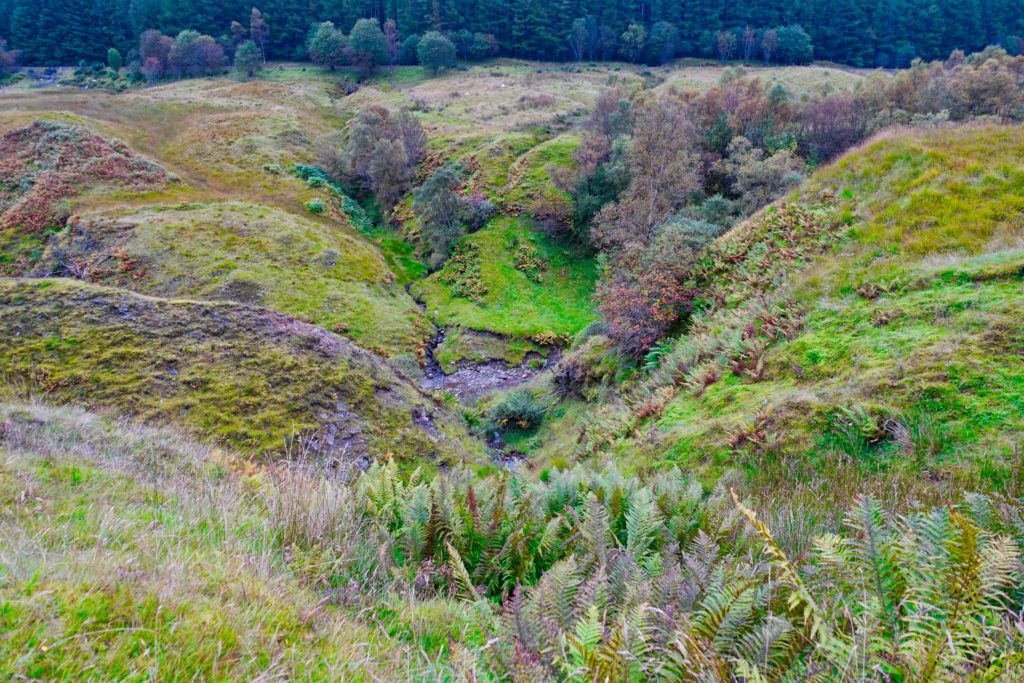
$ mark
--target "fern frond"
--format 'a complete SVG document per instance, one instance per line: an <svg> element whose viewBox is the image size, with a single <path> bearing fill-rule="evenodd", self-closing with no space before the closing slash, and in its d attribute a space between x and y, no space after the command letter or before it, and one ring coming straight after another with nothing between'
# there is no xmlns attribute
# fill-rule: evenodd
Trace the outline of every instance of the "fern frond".
<svg viewBox="0 0 1024 683"><path fill-rule="evenodd" d="M830 629L817 603L804 584L795 568L789 560L784 551L778 546L766 524L757 519L756 513L742 504L734 490L730 489L734 504L761 538L770 557L772 566L780 576L783 584L789 588L787 603L789 610L796 614L805 627L808 638L824 643L831 638Z"/></svg>
<svg viewBox="0 0 1024 683"><path fill-rule="evenodd" d="M473 583L468 572L463 563L461 556L451 543L446 541L445 545L449 556L448 565L452 572L458 586L463 592L465 597L471 601L479 601L481 597Z"/></svg>

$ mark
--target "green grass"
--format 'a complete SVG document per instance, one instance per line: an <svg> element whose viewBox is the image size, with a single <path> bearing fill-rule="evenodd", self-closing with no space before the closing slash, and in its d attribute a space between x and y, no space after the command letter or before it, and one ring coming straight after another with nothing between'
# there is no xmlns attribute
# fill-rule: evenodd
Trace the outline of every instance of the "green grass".
<svg viewBox="0 0 1024 683"><path fill-rule="evenodd" d="M482 230L464 239L478 247L482 256L480 278L487 291L479 303L453 295L450 287L442 282L443 270L414 286L413 291L426 303L428 315L436 315L436 322L513 337L532 338L540 342L549 336L561 338L571 336L595 319L591 298L597 273L595 260L532 230L529 220L513 217L501 217L493 220ZM537 282L515 267L513 240L528 241L536 247L544 266Z"/></svg>
<svg viewBox="0 0 1024 683"><path fill-rule="evenodd" d="M0 530L0 678L7 680L254 680L270 676L295 680L436 680L446 668L451 638L472 647L483 647L482 629L492 627L490 610L454 600L414 598L387 592L391 579L379 566L380 535L353 514L353 502L344 490L251 465L171 431L140 428L72 409L0 403ZM360 616L364 599L378 605L373 619ZM328 523L317 537L309 536L318 518ZM358 548L348 539L363 538Z"/></svg>
<svg viewBox="0 0 1024 683"><path fill-rule="evenodd" d="M804 331L768 352L766 382L752 382L729 376L698 396L683 391L667 408L659 424L674 438L687 441L698 461L701 450L722 450L724 435L754 421L756 412L768 404L773 429L784 436L783 452L818 447L830 415L839 406L859 408L881 424L888 420L909 432L902 440L886 436L876 447L847 453L869 471L941 472L940 478L959 478L982 489L1002 488L1017 476L1015 458L1024 424L1024 330L1019 313L1024 303L1024 225L1018 220L1024 208L1024 176L1016 162L1024 152L1024 136L1020 129L991 127L888 136L855 152L813 178L806 196L827 187L840 201L839 212L853 217L847 236L831 251L788 279L795 305L805 309Z"/></svg>
<svg viewBox="0 0 1024 683"><path fill-rule="evenodd" d="M391 371L385 362L340 338L268 310L234 304L155 299L114 289L64 280L0 280L0 377L15 390L38 394L52 401L107 408L153 423L180 425L222 443L254 453L276 454L299 451L307 436L322 442L331 434L335 442L324 447L327 455L350 460L363 456L373 459L390 454L408 464L475 456L480 447L466 436L461 420L435 404ZM432 416L433 426L413 422L413 411Z"/></svg>
<svg viewBox="0 0 1024 683"><path fill-rule="evenodd" d="M689 332L668 345L658 370L622 387L626 403L609 402L581 414L572 410L538 432L552 437L537 456L556 460L566 457L563 432L589 435L569 446L576 455L615 452L624 466L642 470L674 462L713 480L736 469L771 496L780 481L810 497L827 494L844 501L867 489L933 502L958 490L1019 490L1022 474L1018 455L1024 423L1024 329L1019 312L1024 308L1024 176L1018 162L1024 155L1024 128L986 127L900 132L875 140L815 174L781 209L768 209L717 241L695 278L700 313ZM768 325L781 325L787 332L767 338L762 377L734 371L731 364Z"/></svg>
<svg viewBox="0 0 1024 683"><path fill-rule="evenodd" d="M555 168L568 168L574 164L573 156L579 144L579 137L573 134L564 134L533 147L517 159L509 171L508 188L501 200L507 205L523 208L528 208L533 201L545 194L555 195L566 199L565 194L555 187L550 176L550 169Z"/></svg>
<svg viewBox="0 0 1024 683"><path fill-rule="evenodd" d="M421 311L401 287L380 252L364 238L331 220L297 216L279 209L241 202L207 202L83 215L74 229L62 235L57 244L80 252L84 244L96 266L88 274L88 279L162 297L236 301L264 306L348 336L363 347L387 354L419 351L429 333ZM139 263L128 273L115 266L110 250L119 250Z"/></svg>

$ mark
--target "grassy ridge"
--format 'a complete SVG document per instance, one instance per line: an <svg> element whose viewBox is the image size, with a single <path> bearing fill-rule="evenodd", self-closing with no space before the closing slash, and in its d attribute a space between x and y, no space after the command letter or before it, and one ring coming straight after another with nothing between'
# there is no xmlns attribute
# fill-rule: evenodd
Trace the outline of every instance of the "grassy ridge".
<svg viewBox="0 0 1024 683"><path fill-rule="evenodd" d="M62 280L0 280L0 369L8 382L45 395L48 400L109 408L157 423L176 423L243 450L267 453L310 447L343 460L380 457L388 453L408 463L471 456L478 450L465 436L459 420L424 397L411 384L395 375L383 361L337 336L270 311L242 305L154 299L103 287Z"/></svg>
<svg viewBox="0 0 1024 683"><path fill-rule="evenodd" d="M81 265L83 279L163 297L236 301L265 306L350 337L363 347L387 354L415 352L423 347L428 328L419 309L399 285L378 249L346 228L324 220L299 216L271 207L232 201L194 203L92 213L80 216L51 246L51 259L73 259Z"/></svg>

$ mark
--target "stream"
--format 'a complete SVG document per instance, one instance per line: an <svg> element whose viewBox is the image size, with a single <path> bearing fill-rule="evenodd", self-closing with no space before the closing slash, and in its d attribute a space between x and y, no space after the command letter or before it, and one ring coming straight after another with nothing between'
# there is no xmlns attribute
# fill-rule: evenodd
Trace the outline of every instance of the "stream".
<svg viewBox="0 0 1024 683"><path fill-rule="evenodd" d="M547 371L557 363L561 355L559 348L551 348L546 359L538 353L528 353L520 365L511 365L499 360L494 360L476 363L460 363L458 368L450 374L445 374L435 356L435 351L444 343L447 333L447 328L432 321L435 331L425 350L426 361L420 386L427 391L449 391L464 404L471 404L493 392L510 390ZM505 449L502 433L496 430L487 440L487 446L491 451L494 461L510 466L523 460L525 456L521 452ZM426 304L414 298L418 306L425 311ZM540 367L531 367L538 359L544 362ZM406 291L411 295L410 288L407 284Z"/></svg>
<svg viewBox="0 0 1024 683"><path fill-rule="evenodd" d="M546 359L536 353L529 353L520 365L511 365L499 360L461 364L455 372L448 374L444 373L434 355L435 350L443 343L446 335L446 328L435 326L437 331L426 349L426 365L423 372L422 388L433 391L443 390L450 391L464 403L470 403L492 392L512 389L524 383L554 365L560 355L556 349L552 349ZM536 360L543 360L544 364L540 368L530 367Z"/></svg>

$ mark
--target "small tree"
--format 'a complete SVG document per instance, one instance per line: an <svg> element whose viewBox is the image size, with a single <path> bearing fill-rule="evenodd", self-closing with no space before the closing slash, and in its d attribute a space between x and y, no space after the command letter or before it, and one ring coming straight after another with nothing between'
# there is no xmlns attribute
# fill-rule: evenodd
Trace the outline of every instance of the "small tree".
<svg viewBox="0 0 1024 683"><path fill-rule="evenodd" d="M212 37L190 30L186 30L179 33L174 40L169 55L169 70L176 75L200 76L207 75L225 69L226 59L223 49Z"/></svg>
<svg viewBox="0 0 1024 683"><path fill-rule="evenodd" d="M164 72L164 67L158 58L150 56L146 58L140 67L140 71L145 78L148 84L152 84L161 78Z"/></svg>
<svg viewBox="0 0 1024 683"><path fill-rule="evenodd" d="M306 46L308 57L316 64L327 67L332 70L336 67L344 63L346 42L343 34L335 27L333 23L328 21L315 25L307 37Z"/></svg>
<svg viewBox="0 0 1024 683"><path fill-rule="evenodd" d="M466 29L461 29L452 33L451 38L456 48L457 57L467 61L471 56L471 49L474 41L474 37L473 33Z"/></svg>
<svg viewBox="0 0 1024 683"><path fill-rule="evenodd" d="M368 106L360 109L349 125L344 145L331 144L326 153L322 153L321 163L333 175L344 182L372 194L384 212L389 212L412 184L415 167L426 150L426 136L419 122L408 112L393 113L381 106Z"/></svg>
<svg viewBox="0 0 1024 683"><path fill-rule="evenodd" d="M741 44L743 59L745 61L749 61L753 58L756 42L756 34L753 28L746 26L741 37Z"/></svg>
<svg viewBox="0 0 1024 683"><path fill-rule="evenodd" d="M6 41L0 36L0 74L5 73L12 69L18 62L20 53L16 50L9 50Z"/></svg>
<svg viewBox="0 0 1024 683"><path fill-rule="evenodd" d="M369 179L377 202L385 213L390 211L410 186L414 175L414 170L402 141L398 139L382 140L376 147L368 168Z"/></svg>
<svg viewBox="0 0 1024 683"><path fill-rule="evenodd" d="M648 244L632 243L619 253L599 282L596 295L600 311L610 326L610 334L623 352L637 356L644 354L677 322L686 293L684 284L694 263L707 247L723 230L720 226L676 216L657 227Z"/></svg>
<svg viewBox="0 0 1024 683"><path fill-rule="evenodd" d="M652 65L660 65L670 61L674 58L679 47L679 31L673 24L663 21L655 23L652 27L645 48L646 62Z"/></svg>
<svg viewBox="0 0 1024 683"><path fill-rule="evenodd" d="M643 53L647 38L647 32L643 25L638 23L633 23L628 28L621 36L621 45L623 53L629 62L637 62Z"/></svg>
<svg viewBox="0 0 1024 683"><path fill-rule="evenodd" d="M419 218L424 236L431 248L431 263L436 267L441 265L449 256L453 247L464 232L465 201L457 192L461 182L460 167L450 164L441 167L425 182L413 192L414 199L413 208Z"/></svg>
<svg viewBox="0 0 1024 683"><path fill-rule="evenodd" d="M239 45L247 39L246 31L240 22L236 21L232 21L230 25L231 45L236 51ZM234 50L232 52L233 55Z"/></svg>
<svg viewBox="0 0 1024 683"><path fill-rule="evenodd" d="M761 43L761 48L765 63L769 63L778 46L778 35L776 29L769 29L764 32Z"/></svg>
<svg viewBox="0 0 1024 683"><path fill-rule="evenodd" d="M403 65L414 65L418 64L418 48L421 38L418 34L413 34L405 38L402 42L399 51L399 63Z"/></svg>
<svg viewBox="0 0 1024 683"><path fill-rule="evenodd" d="M384 25L383 30L385 41L387 60L389 67L393 69L399 61L401 45L398 28L396 22L392 19L388 19Z"/></svg>
<svg viewBox="0 0 1024 683"><path fill-rule="evenodd" d="M480 60L495 56L499 53L499 45L496 39L492 34L476 33L470 50L470 55L473 59Z"/></svg>
<svg viewBox="0 0 1024 683"><path fill-rule="evenodd" d="M582 61L584 56L588 37L588 31L585 18L575 18L572 23L568 38L570 49L575 61Z"/></svg>
<svg viewBox="0 0 1024 683"><path fill-rule="evenodd" d="M156 73L156 78L160 78L167 71L173 40L168 36L162 35L158 30L147 30L141 34L139 41L139 57L143 65L143 72L145 76L145 63L150 62L149 72Z"/></svg>
<svg viewBox="0 0 1024 683"><path fill-rule="evenodd" d="M777 48L778 60L785 64L806 64L813 60L813 47L810 36L801 26L796 25L777 28Z"/></svg>
<svg viewBox="0 0 1024 683"><path fill-rule="evenodd" d="M724 61L731 59L735 55L737 39L734 33L730 31L722 31L717 36L717 50L719 58Z"/></svg>
<svg viewBox="0 0 1024 683"><path fill-rule="evenodd" d="M240 44L235 52L234 59L234 66L236 71L248 78L252 78L262 67L263 64L261 51L253 41L247 40Z"/></svg>
<svg viewBox="0 0 1024 683"><path fill-rule="evenodd" d="M116 73L123 67L123 61L121 53L115 48L112 47L107 50L107 62L109 67Z"/></svg>
<svg viewBox="0 0 1024 683"><path fill-rule="evenodd" d="M358 70L361 76L366 77L373 73L377 66L387 62L387 41L385 35L376 19L360 19L353 27L348 38L347 54L351 62Z"/></svg>
<svg viewBox="0 0 1024 683"><path fill-rule="evenodd" d="M417 53L419 64L436 75L440 70L453 67L456 62L456 50L454 44L447 38L437 31L430 31L423 36L417 47Z"/></svg>
<svg viewBox="0 0 1024 683"><path fill-rule="evenodd" d="M266 50L265 46L266 40L269 34L269 29L261 12L256 7L252 7L250 15L250 39L258 49L263 63L266 64Z"/></svg>

